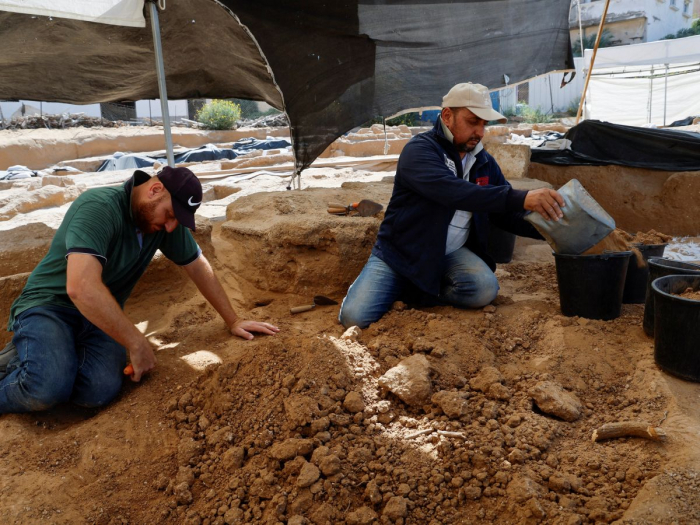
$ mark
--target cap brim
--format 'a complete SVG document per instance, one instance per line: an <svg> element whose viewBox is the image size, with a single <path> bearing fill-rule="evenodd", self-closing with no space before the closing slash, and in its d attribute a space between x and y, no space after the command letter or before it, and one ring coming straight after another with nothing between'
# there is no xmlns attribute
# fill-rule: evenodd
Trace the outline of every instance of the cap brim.
<svg viewBox="0 0 700 525"><path fill-rule="evenodd" d="M507 123L507 118L501 114L494 110L490 108L476 108L466 106L470 111L480 118L487 121L497 121L503 124Z"/></svg>
<svg viewBox="0 0 700 525"><path fill-rule="evenodd" d="M195 232L195 216L177 200L173 198L172 201L173 211L179 223L185 226L191 230Z"/></svg>

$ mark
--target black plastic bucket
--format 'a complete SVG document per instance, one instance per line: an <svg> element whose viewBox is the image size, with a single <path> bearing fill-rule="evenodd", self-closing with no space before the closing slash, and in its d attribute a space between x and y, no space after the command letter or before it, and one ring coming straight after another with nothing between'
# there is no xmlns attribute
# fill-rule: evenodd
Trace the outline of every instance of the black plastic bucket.
<svg viewBox="0 0 700 525"><path fill-rule="evenodd" d="M700 275L671 275L655 279L652 284L652 291L654 298L654 320L655 360L659 367L676 376L691 381L700 382L700 301L672 295L685 292L689 287L695 291L700 290Z"/></svg>
<svg viewBox="0 0 700 525"><path fill-rule="evenodd" d="M516 238L515 234L506 231L490 222L487 250L488 255L493 259L495 263L502 264L511 262L513 254Z"/></svg>
<svg viewBox="0 0 700 525"><path fill-rule="evenodd" d="M644 313L643 328L646 334L650 336L654 336L654 297L652 293L651 283L658 278L670 275L700 275L700 265L662 258L655 258L653 257L648 260L648 266L649 274L647 282L647 287L645 299L645 308Z"/></svg>
<svg viewBox="0 0 700 525"><path fill-rule="evenodd" d="M649 271L647 262L650 257L662 257L667 243L648 245L636 244L632 245L641 252L645 264L641 267L637 265L636 257L632 257L628 267L623 296L623 304L641 304L645 302L647 286L647 280L649 275Z"/></svg>
<svg viewBox="0 0 700 525"><path fill-rule="evenodd" d="M627 269L632 251L607 253L598 255L574 255L554 254L559 288L560 303L562 314L566 316L577 316L593 319L609 320L617 318L621 314L622 299Z"/></svg>

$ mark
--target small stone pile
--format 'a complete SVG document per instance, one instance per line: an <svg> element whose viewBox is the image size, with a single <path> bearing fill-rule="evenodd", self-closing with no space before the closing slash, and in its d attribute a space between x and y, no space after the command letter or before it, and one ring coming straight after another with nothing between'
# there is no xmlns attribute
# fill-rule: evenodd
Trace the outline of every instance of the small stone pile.
<svg viewBox="0 0 700 525"><path fill-rule="evenodd" d="M238 127L251 127L255 128L276 127L289 127L289 122L285 113L277 113L275 114L263 116L256 119L241 119L238 123Z"/></svg>
<svg viewBox="0 0 700 525"><path fill-rule="evenodd" d="M75 127L121 127L129 124L122 121L112 121L98 117L88 116L82 113L71 114L40 115L25 116L12 118L11 120L2 120L0 123L2 129L36 129L40 128L57 129L61 129Z"/></svg>

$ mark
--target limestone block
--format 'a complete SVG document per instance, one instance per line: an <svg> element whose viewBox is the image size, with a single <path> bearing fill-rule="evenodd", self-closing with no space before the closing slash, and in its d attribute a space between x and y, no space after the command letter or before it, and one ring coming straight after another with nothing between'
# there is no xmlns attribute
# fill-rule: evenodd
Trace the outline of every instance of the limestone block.
<svg viewBox="0 0 700 525"><path fill-rule="evenodd" d="M487 145L486 149L495 159L500 167L506 179L518 179L527 177L530 163L531 150L529 146L522 144L501 144L492 142Z"/></svg>
<svg viewBox="0 0 700 525"><path fill-rule="evenodd" d="M214 184L212 185L215 196L215 200L223 199L233 194L240 192L242 188L239 186L235 186L231 184Z"/></svg>
<svg viewBox="0 0 700 525"><path fill-rule="evenodd" d="M552 131L562 133L566 133L570 127L564 125L560 123L536 123L531 125L534 131L541 131L539 132L548 131Z"/></svg>
<svg viewBox="0 0 700 525"><path fill-rule="evenodd" d="M496 125L494 126L489 126L485 128L485 137L494 136L509 136L510 132L510 127L503 125Z"/></svg>
<svg viewBox="0 0 700 525"><path fill-rule="evenodd" d="M48 251L51 242L56 230L43 223L29 223L1 232L2 240L2 246L0 250L0 277L25 272L31 272Z"/></svg>
<svg viewBox="0 0 700 525"><path fill-rule="evenodd" d="M41 178L41 186L52 186L63 187L72 186L76 183L71 179L64 176L54 175L46 175Z"/></svg>
<svg viewBox="0 0 700 525"><path fill-rule="evenodd" d="M84 186L75 186L67 188L62 188L55 186L47 186L38 190L28 192L18 195L13 195L11 199L4 199L0 200L0 221L4 220L8 220L19 213L26 213L38 209L61 206L76 199L85 188Z"/></svg>
<svg viewBox="0 0 700 525"><path fill-rule="evenodd" d="M374 244L382 214L376 217L358 217L336 216L327 213L328 202L352 203L367 198L386 205L391 197L392 185L378 183L344 186L340 188L309 188L304 190L254 194L241 197L228 205L226 222L221 225L221 235L226 242L217 245L217 257L226 262L239 276L260 289L284 293L295 293L311 296L321 293L334 298L342 298L363 267ZM323 283L323 292L319 291L319 283ZM239 249L244 244L247 250Z"/></svg>

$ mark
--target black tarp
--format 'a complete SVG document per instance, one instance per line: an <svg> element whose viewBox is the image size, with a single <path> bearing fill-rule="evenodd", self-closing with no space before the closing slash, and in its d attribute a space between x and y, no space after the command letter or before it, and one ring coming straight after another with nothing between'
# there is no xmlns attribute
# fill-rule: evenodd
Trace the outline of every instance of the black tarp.
<svg viewBox="0 0 700 525"><path fill-rule="evenodd" d="M561 0L358 0L348 1L306 0L262 0L256 1L172 0L160 17L168 95L172 99L207 98L245 98L264 101L288 114L298 170L308 166L337 136L377 115L390 116L404 110L439 105L443 96L454 83L469 81L484 84L493 89L505 86L505 74L511 84L552 71L571 68L568 20L569 3ZM159 98L150 28L127 28L87 22L0 12L0 99L27 99L81 104Z"/></svg>
<svg viewBox="0 0 700 525"><path fill-rule="evenodd" d="M235 159L240 155L244 155L254 150L267 150L288 148L291 143L285 138L270 138L266 139L249 138L240 140L233 144L231 148L219 148L213 144L207 144L196 148L190 149L174 155L175 164L209 161L227 159ZM115 155L103 162L96 172L126 169L135 169L152 166L157 162L167 164L167 159L163 157L150 156L141 154L131 154L115 153Z"/></svg>
<svg viewBox="0 0 700 525"><path fill-rule="evenodd" d="M555 165L589 165L598 166L611 164L669 171L700 171L700 133L676 130L644 128L614 124L595 120L587 120L570 129L564 136L571 141L570 149L562 150L532 149L531 162Z"/></svg>

